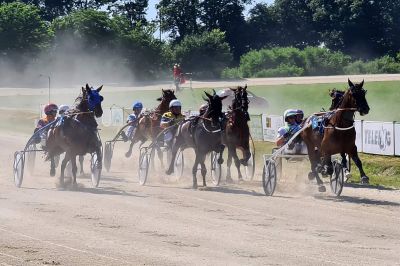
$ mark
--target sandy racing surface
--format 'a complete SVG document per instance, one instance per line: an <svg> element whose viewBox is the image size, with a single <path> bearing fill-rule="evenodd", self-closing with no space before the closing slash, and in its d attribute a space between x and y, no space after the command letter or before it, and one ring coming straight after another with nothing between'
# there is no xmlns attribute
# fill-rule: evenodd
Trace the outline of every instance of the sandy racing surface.
<svg viewBox="0 0 400 266"><path fill-rule="evenodd" d="M0 265L218 265L400 265L400 191L357 186L346 186L340 198L334 198L327 183L327 193L318 193L316 185L307 183L306 176L301 167L293 165L279 183L275 197L265 197L261 185L260 164L254 181L241 184L225 184L217 188L208 180L209 190L192 190L190 170L192 154L185 153L186 170L184 179L177 182L167 181L162 171L150 173L148 185L140 186L137 181L137 156L127 159L121 155L127 150L127 145L117 144L110 174L104 171L99 188L93 188L88 174L78 177L79 187L77 191L60 191L55 188L55 178L48 176L49 164L38 155L34 174L30 175L26 169L22 188L15 188L12 176L13 153L23 147L30 136L0 132ZM378 75L373 80L399 80L400 76ZM317 78L326 82L336 82L336 80ZM84 171L89 172L87 156ZM2 88L1 93L13 93ZM372 77L364 76L366 80L373 81ZM218 86L230 86L227 82Z"/></svg>

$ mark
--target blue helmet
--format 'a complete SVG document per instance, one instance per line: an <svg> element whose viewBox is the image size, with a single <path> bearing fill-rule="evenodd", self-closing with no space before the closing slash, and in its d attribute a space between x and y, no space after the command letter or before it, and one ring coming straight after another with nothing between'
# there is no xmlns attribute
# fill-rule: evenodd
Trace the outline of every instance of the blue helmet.
<svg viewBox="0 0 400 266"><path fill-rule="evenodd" d="M139 101L135 101L132 106L133 109L143 109L143 104Z"/></svg>

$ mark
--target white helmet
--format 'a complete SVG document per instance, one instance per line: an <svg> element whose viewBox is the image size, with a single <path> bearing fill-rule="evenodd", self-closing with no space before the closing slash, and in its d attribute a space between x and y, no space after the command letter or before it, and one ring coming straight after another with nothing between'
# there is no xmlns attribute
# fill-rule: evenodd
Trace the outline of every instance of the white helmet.
<svg viewBox="0 0 400 266"><path fill-rule="evenodd" d="M68 105L60 105L58 111L59 109L59 113L62 114L64 113L70 109Z"/></svg>
<svg viewBox="0 0 400 266"><path fill-rule="evenodd" d="M177 99L172 100L169 104L169 108L174 107L180 107L182 106L181 102Z"/></svg>

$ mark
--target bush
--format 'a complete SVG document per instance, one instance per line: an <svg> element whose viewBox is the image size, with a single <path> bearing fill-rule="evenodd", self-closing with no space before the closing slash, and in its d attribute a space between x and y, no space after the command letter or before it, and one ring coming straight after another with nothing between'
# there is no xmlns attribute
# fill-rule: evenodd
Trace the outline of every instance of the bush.
<svg viewBox="0 0 400 266"><path fill-rule="evenodd" d="M400 73L400 62L396 61L393 57L388 56L384 56L374 60L366 62L358 60L348 65L344 70L346 74L371 74L396 73Z"/></svg>
<svg viewBox="0 0 400 266"><path fill-rule="evenodd" d="M292 65L283 64L276 67L278 68L265 69L255 73L254 77L260 78L265 77L286 77L297 76L301 76L305 73L303 68Z"/></svg>
<svg viewBox="0 0 400 266"><path fill-rule="evenodd" d="M221 76L221 78L228 79L236 79L244 77L239 67L235 67L237 68L226 68L222 71Z"/></svg>

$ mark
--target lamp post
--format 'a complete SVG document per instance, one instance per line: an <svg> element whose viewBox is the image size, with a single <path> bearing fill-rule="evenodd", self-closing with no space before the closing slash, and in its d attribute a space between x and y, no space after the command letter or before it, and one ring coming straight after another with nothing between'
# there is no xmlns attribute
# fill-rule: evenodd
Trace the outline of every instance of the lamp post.
<svg viewBox="0 0 400 266"><path fill-rule="evenodd" d="M46 75L40 74L40 77L47 77L48 79L48 101L50 104L50 91L51 83L51 79L49 75Z"/></svg>

